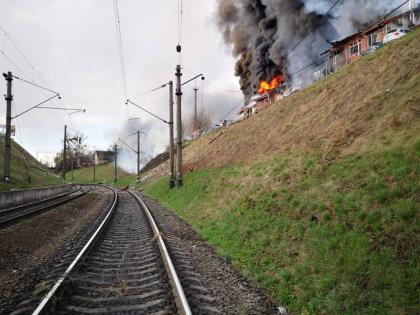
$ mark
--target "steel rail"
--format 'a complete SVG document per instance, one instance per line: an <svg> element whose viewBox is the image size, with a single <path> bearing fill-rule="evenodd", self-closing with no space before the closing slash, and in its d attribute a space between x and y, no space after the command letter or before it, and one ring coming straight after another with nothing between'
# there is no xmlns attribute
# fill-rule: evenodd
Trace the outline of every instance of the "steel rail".
<svg viewBox="0 0 420 315"><path fill-rule="evenodd" d="M32 210L29 204L25 205L21 210L19 206L18 209L8 209L0 213L0 227L8 226L27 217L30 217L52 209L62 205L78 198L84 195L90 191L90 189L88 189L72 196L69 196L65 199L42 206L42 203L46 203L57 198L45 200L41 203L37 202ZM8 215L13 215L13 212L17 212L15 216L7 218ZM69 195L73 193L77 193L79 191L75 191L68 194ZM67 196L64 194L62 197ZM24 213L18 213L22 211ZM4 216L6 218L4 221Z"/></svg>
<svg viewBox="0 0 420 315"><path fill-rule="evenodd" d="M80 188L77 189L69 192L66 192L39 200L32 202L26 203L11 207L7 208L0 209L0 216L4 215L8 213L15 212L39 205L67 196L78 191L80 191Z"/></svg>
<svg viewBox="0 0 420 315"><path fill-rule="evenodd" d="M172 290L178 310L180 315L193 315L191 310L180 281L167 248L156 223L150 211L146 205L142 200L137 194L130 190L128 192L136 199L143 209L147 217L153 231L154 235L157 240L161 255L164 262L165 268L171 284Z"/></svg>
<svg viewBox="0 0 420 315"><path fill-rule="evenodd" d="M107 214L99 226L91 237L76 257L69 266L60 277L33 312L32 315L37 315L41 313L46 310L47 306L51 303L54 296L60 287L69 275L74 269L76 265L80 262L84 255L86 255L103 231L106 225L110 219L115 209L118 202L118 195L116 190L110 187L105 186L112 190L114 194L114 199L110 208Z"/></svg>

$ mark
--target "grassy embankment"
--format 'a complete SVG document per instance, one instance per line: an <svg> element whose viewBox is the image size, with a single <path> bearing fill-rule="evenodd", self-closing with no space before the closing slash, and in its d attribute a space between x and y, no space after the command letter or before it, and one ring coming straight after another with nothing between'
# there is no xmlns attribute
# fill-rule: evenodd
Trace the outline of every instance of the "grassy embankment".
<svg viewBox="0 0 420 315"><path fill-rule="evenodd" d="M61 184L60 179L52 172L48 170L45 166L40 163L19 145L12 140L12 147L11 154L12 152L11 163L11 182L7 184L0 180L0 191L3 191L13 189L20 189L44 187L59 185ZM0 162L1 168L3 171L4 143L4 137L0 136Z"/></svg>
<svg viewBox="0 0 420 315"><path fill-rule="evenodd" d="M420 266L419 262L420 156L420 126L418 113L420 101L420 60L419 53L420 33L417 31L398 42L367 57L288 99L225 132L222 149L217 147L218 140L210 144L209 138L200 140L186 149L187 162L194 171L185 174L185 188L168 190L166 177L145 186L145 192L163 203L184 218L224 256L229 258L247 277L253 279L289 310L296 314L416 314L420 308L419 297ZM270 130L264 122L281 121L286 114L294 118L293 122L282 135ZM344 124L346 130L341 138L334 137L342 130L330 131L334 116ZM249 154L241 154L241 135L249 131L247 143L255 143L255 147L249 146ZM264 128L267 142L257 151L262 138L252 139L252 133ZM296 137L307 132L302 128L316 131L310 138L302 141ZM198 150L193 153L194 145L206 154L201 156ZM257 162L245 157L259 156ZM281 149L270 152L272 146ZM327 115L332 122L325 123ZM409 48L401 54L403 46ZM272 124L272 129L281 128ZM305 110L310 101L311 107Z"/></svg>
<svg viewBox="0 0 420 315"><path fill-rule="evenodd" d="M95 183L112 184L114 183L114 164L109 163L102 165L96 166L96 178ZM93 183L93 167L86 168L82 168L75 170L74 169L73 180L72 180L71 170L67 174L67 180L77 183ZM119 168L118 167L117 175L117 179L116 186L129 186L136 182L136 175L130 174Z"/></svg>

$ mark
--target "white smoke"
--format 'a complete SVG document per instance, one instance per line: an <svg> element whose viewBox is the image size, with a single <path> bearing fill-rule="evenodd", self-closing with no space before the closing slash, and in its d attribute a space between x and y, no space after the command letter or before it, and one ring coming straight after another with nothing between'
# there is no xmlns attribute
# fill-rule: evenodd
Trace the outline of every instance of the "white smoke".
<svg viewBox="0 0 420 315"><path fill-rule="evenodd" d="M127 172L135 174L137 171L137 154L133 151L137 151L137 131L139 130L147 135L141 134L140 143L140 168L144 166L153 156L155 153L155 146L152 140L153 135L151 122L144 122L139 118L129 118L122 127L119 133L119 138L123 141L117 141L119 150L118 153L118 165Z"/></svg>

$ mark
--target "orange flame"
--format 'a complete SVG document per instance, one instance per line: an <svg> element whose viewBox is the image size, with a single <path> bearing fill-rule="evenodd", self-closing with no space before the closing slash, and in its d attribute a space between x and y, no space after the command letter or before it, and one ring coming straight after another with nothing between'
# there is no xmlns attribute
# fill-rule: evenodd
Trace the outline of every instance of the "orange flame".
<svg viewBox="0 0 420 315"><path fill-rule="evenodd" d="M282 75L279 75L275 77L269 82L265 80L264 80L260 83L260 87L258 91L259 94L265 94L272 90L277 88L282 84L284 83L284 79Z"/></svg>

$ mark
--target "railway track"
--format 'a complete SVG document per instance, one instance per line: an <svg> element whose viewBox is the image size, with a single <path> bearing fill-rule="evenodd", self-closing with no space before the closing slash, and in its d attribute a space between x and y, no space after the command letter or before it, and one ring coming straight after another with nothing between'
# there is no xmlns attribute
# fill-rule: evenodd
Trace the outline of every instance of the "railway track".
<svg viewBox="0 0 420 315"><path fill-rule="evenodd" d="M0 228L8 226L17 222L23 219L37 215L42 213L46 211L57 207L73 200L80 197L89 192L92 188L88 188L80 188L75 191L69 192L63 194L31 203L25 204L18 206L6 209L0 210Z"/></svg>
<svg viewBox="0 0 420 315"><path fill-rule="evenodd" d="M32 314L67 314L71 313L80 314L190 314L194 313L207 314L218 314L217 309L209 304L214 301L207 296L192 269L185 260L177 258L181 266L175 266L169 253L178 250L172 246L168 248L162 235L152 215L140 197L131 192L124 191L118 192L114 191L114 201L112 205L99 226L62 275L55 283L36 308ZM182 270L182 280L177 273L177 268ZM187 291L184 291L183 285L187 285ZM193 301L193 309L190 305L189 301ZM174 241L168 240L169 244Z"/></svg>

